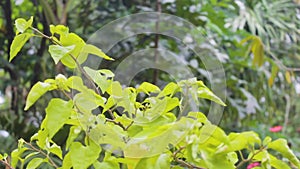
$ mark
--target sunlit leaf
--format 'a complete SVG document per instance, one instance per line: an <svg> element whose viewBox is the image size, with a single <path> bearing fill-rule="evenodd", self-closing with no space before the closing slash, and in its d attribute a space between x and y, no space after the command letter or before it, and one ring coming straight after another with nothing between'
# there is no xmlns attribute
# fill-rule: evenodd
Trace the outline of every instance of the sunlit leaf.
<svg viewBox="0 0 300 169"><path fill-rule="evenodd" d="M44 162L44 159L40 158L34 158L30 160L26 168L27 169L34 169L38 168L41 164L42 163Z"/></svg>
<svg viewBox="0 0 300 169"><path fill-rule="evenodd" d="M70 153L70 158L72 162L72 165L74 169L82 169L87 168L91 165L97 160L99 156L101 151L101 147L94 142L93 140L89 140L90 145L85 146L78 142L75 142L71 144L69 155Z"/></svg>
<svg viewBox="0 0 300 169"><path fill-rule="evenodd" d="M33 36L34 36L34 34L28 33L23 33L18 35L14 38L10 47L10 57L9 61L11 61L18 53L24 45L29 39L30 38Z"/></svg>
<svg viewBox="0 0 300 169"><path fill-rule="evenodd" d="M160 92L160 89L156 86L152 84L147 82L143 82L137 89L137 92L144 92L144 93L149 95L151 93L156 93Z"/></svg>
<svg viewBox="0 0 300 169"><path fill-rule="evenodd" d="M35 84L31 89L27 97L26 101L26 105L24 109L24 110L28 110L39 98L47 92L47 91L52 90L56 87L51 84L42 82L39 82Z"/></svg>
<svg viewBox="0 0 300 169"><path fill-rule="evenodd" d="M300 168L300 162L289 147L286 140L281 138L279 139L278 139L268 144L268 148L275 150L279 152L285 157L290 160L293 164L299 168Z"/></svg>
<svg viewBox="0 0 300 169"><path fill-rule="evenodd" d="M50 53L53 60L54 60L55 64L57 64L61 59L62 58L72 51L75 47L75 45L69 46L52 45L51 45L49 47L49 53ZM70 55L69 57L71 57Z"/></svg>
<svg viewBox="0 0 300 169"><path fill-rule="evenodd" d="M32 15L31 17L27 22L25 19L21 18L19 18L15 20L15 25L17 29L17 35L19 32L22 33L28 29L28 28L32 26L33 19Z"/></svg>
<svg viewBox="0 0 300 169"><path fill-rule="evenodd" d="M48 131L49 138L52 138L65 123L69 118L73 110L73 105L72 101L68 101L68 102L57 98L53 98L49 103L46 109L46 116L43 122L42 121L41 129Z"/></svg>
<svg viewBox="0 0 300 169"><path fill-rule="evenodd" d="M108 60L114 60L114 59L108 56L103 52L102 51L102 50L95 46L90 44L86 44L82 49L82 52L85 53L92 54L105 59Z"/></svg>

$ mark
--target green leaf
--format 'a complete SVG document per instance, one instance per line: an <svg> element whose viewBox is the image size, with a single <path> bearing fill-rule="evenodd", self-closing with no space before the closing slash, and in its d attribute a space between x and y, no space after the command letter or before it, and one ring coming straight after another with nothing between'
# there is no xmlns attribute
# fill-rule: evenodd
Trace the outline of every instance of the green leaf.
<svg viewBox="0 0 300 169"><path fill-rule="evenodd" d="M72 168L72 163L70 153L71 152L67 153L64 157L62 164L62 167L59 169L68 169Z"/></svg>
<svg viewBox="0 0 300 169"><path fill-rule="evenodd" d="M41 152L33 152L31 153L25 156L27 157L24 158L25 160L30 158L31 157L36 155L40 153Z"/></svg>
<svg viewBox="0 0 300 169"><path fill-rule="evenodd" d="M62 159L62 151L60 146L59 146L54 143L53 143L51 147L50 146L49 151L57 156L61 159Z"/></svg>
<svg viewBox="0 0 300 169"><path fill-rule="evenodd" d="M16 168L18 161L21 160L21 155L27 150L29 149L20 144L24 144L20 142L21 139L19 140L18 149L13 150L11 154L11 166L14 168Z"/></svg>
<svg viewBox="0 0 300 169"><path fill-rule="evenodd" d="M111 123L98 122L97 126L94 128L90 130L90 138L98 144L108 144L114 148L124 148L125 146L125 144L123 138L126 137L126 136L122 128Z"/></svg>
<svg viewBox="0 0 300 169"><path fill-rule="evenodd" d="M74 97L74 102L79 109L83 112L88 112L99 107L99 106L104 107L104 105L105 99L100 96L93 91L94 90L89 89L85 91L77 94Z"/></svg>
<svg viewBox="0 0 300 169"><path fill-rule="evenodd" d="M204 87L199 87L197 92L198 96L198 97L208 99L217 103L223 106L226 106L226 104L218 97L208 88L206 86Z"/></svg>
<svg viewBox="0 0 300 169"><path fill-rule="evenodd" d="M41 125L41 129L48 131L48 137L51 138L54 136L70 117L73 110L73 105L72 101L68 101L68 102L57 98L53 98L49 103L46 109L46 116L44 120Z"/></svg>
<svg viewBox="0 0 300 169"><path fill-rule="evenodd" d="M52 45L51 45L49 47L49 52L51 55L51 56L55 63L56 64L60 61L62 57L63 57L69 53L74 49L75 45L69 46Z"/></svg>
<svg viewBox="0 0 300 169"><path fill-rule="evenodd" d="M42 162L43 164L44 160L45 159L39 158L33 158L35 159L31 159L28 164L26 168L27 169L35 169L39 167Z"/></svg>
<svg viewBox="0 0 300 169"><path fill-rule="evenodd" d="M287 164L281 160L278 159L274 156L270 154L269 154L271 167L272 165L274 168L281 169L289 169L291 168L287 165L289 164Z"/></svg>
<svg viewBox="0 0 300 169"><path fill-rule="evenodd" d="M50 25L50 31L52 35L57 34L61 35L65 35L69 33L69 28L63 25Z"/></svg>
<svg viewBox="0 0 300 169"><path fill-rule="evenodd" d="M15 20L15 25L17 29L17 35L19 32L22 33L28 29L28 28L32 26L33 19L32 15L31 17L27 22L25 19L21 18Z"/></svg>
<svg viewBox="0 0 300 169"><path fill-rule="evenodd" d="M68 87L76 90L79 91L87 90L87 88L83 83L82 78L78 76L72 76L67 80L66 84Z"/></svg>
<svg viewBox="0 0 300 169"><path fill-rule="evenodd" d="M98 70L100 71L94 70L88 67L85 67L83 68L86 72L97 85L98 86L99 86L103 94L104 93L105 93L107 89L111 86L112 82L112 81L107 79L107 78L115 76L112 74L114 73L104 70ZM104 76L102 75L103 73L104 75Z"/></svg>
<svg viewBox="0 0 300 169"><path fill-rule="evenodd" d="M29 39L30 38L33 36L34 36L34 34L28 33L22 33L24 34L20 34L16 36L15 37L12 42L11 46L10 47L10 57L9 62L15 57L24 45Z"/></svg>
<svg viewBox="0 0 300 169"><path fill-rule="evenodd" d="M164 87L164 88L161 93L159 93L158 97L164 96L168 96L168 94L171 98L176 92L180 91L180 89L178 85L179 84L177 84L173 82L169 83Z"/></svg>
<svg viewBox="0 0 300 169"><path fill-rule="evenodd" d="M214 125L210 124L206 124L200 129L199 138L201 139L200 142L202 144L207 144L211 145L206 148L210 148L213 146L217 147L221 144L223 143L227 145L229 144L229 139L225 133L222 129Z"/></svg>
<svg viewBox="0 0 300 169"><path fill-rule="evenodd" d="M284 162L278 159L269 153L265 150L263 151L262 151L256 154L253 158L254 160L261 161L261 162L266 161L273 167L277 169L290 169L290 167ZM249 156L250 158L252 155L252 153L250 153Z"/></svg>
<svg viewBox="0 0 300 169"><path fill-rule="evenodd" d="M92 54L98 56L107 60L114 60L114 59L108 56L103 52L102 51L102 50L95 46L90 44L86 44L82 49L82 53L87 53Z"/></svg>
<svg viewBox="0 0 300 169"><path fill-rule="evenodd" d="M28 110L38 99L48 91L53 90L55 88L53 84L41 82L37 82L32 88L29 93L26 100L26 105L24 109L24 110Z"/></svg>
<svg viewBox="0 0 300 169"><path fill-rule="evenodd" d="M264 59L264 51L262 42L261 42L260 38L257 37L253 40L252 45L252 52L254 56L253 62L254 66L255 64L259 66L262 66Z"/></svg>
<svg viewBox="0 0 300 169"><path fill-rule="evenodd" d="M153 157L143 158L138 162L138 163L135 168L136 169L142 169L140 168L147 169L167 169L171 168L170 162L170 158L171 158L169 154L161 154Z"/></svg>
<svg viewBox="0 0 300 169"><path fill-rule="evenodd" d="M268 148L272 149L279 152L280 153L285 157L290 160L291 164L292 163L299 168L300 168L300 163L298 159L294 154L290 148L289 147L286 140L281 138L279 139L278 139L268 144Z"/></svg>
<svg viewBox="0 0 300 169"><path fill-rule="evenodd" d="M144 93L149 95L149 93L159 93L160 91L160 89L156 86L152 84L147 82L143 82L137 89L137 92L144 92Z"/></svg>
<svg viewBox="0 0 300 169"><path fill-rule="evenodd" d="M4 158L2 154L0 154L0 160L3 160Z"/></svg>
<svg viewBox="0 0 300 169"><path fill-rule="evenodd" d="M68 150L73 141L76 139L81 131L81 127L77 126L72 126L70 129L67 141L66 142L66 150Z"/></svg>
<svg viewBox="0 0 300 169"><path fill-rule="evenodd" d="M107 162L106 161L102 162L97 161L92 165L97 169L117 169L119 168L119 164L115 162L109 162L111 161Z"/></svg>
<svg viewBox="0 0 300 169"><path fill-rule="evenodd" d="M268 136L264 138L266 139L263 140L263 146L267 146L272 140L272 138Z"/></svg>
<svg viewBox="0 0 300 169"><path fill-rule="evenodd" d="M82 169L87 168L95 162L98 158L101 151L101 149L100 145L96 144L93 140L89 140L90 145L86 146L83 146L81 143L77 142L72 143L71 147L70 148L70 152L69 152L73 167L75 168L73 169Z"/></svg>
<svg viewBox="0 0 300 169"><path fill-rule="evenodd" d="M226 153L240 150L249 148L249 146L253 146L256 144L260 145L261 143L261 141L257 133L256 133L252 131L247 131L249 132L235 133L230 133L228 136L230 141L230 145L224 145L223 147L219 147L219 148L216 153Z"/></svg>
<svg viewBox="0 0 300 169"><path fill-rule="evenodd" d="M75 58L79 64L83 63L86 60L87 56L83 54L79 55L80 54L85 43L82 38L81 38L77 35L73 33L68 33L70 34L61 35L60 41L63 47L64 46L71 46L75 45L75 48L69 53L70 55L66 55L65 56L61 58L61 62L66 66L70 68L74 68L78 66L77 65L73 58L70 56L71 55Z"/></svg>

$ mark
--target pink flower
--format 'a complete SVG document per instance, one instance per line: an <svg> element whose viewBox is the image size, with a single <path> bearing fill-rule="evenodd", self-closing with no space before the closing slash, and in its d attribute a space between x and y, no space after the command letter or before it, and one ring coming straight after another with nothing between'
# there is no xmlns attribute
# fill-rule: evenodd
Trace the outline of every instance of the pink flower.
<svg viewBox="0 0 300 169"><path fill-rule="evenodd" d="M250 164L247 166L247 169L251 169L255 167L260 166L260 162L254 162Z"/></svg>
<svg viewBox="0 0 300 169"><path fill-rule="evenodd" d="M268 130L271 132L280 132L281 131L283 127L281 126L276 126L272 127Z"/></svg>

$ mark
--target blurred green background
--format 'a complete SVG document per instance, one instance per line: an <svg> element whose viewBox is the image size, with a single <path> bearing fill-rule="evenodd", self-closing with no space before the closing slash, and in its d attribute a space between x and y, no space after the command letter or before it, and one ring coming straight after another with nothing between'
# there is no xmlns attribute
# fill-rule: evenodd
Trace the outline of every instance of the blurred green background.
<svg viewBox="0 0 300 169"><path fill-rule="evenodd" d="M59 93L53 92L48 94L37 102L30 110L24 111L25 100L29 90L36 82L51 78L60 73L71 76L72 71L59 64L55 66L47 51L48 41L32 38L19 53L23 57L18 57L9 63L9 48L12 40L15 35L14 20L20 17L27 19L34 15L34 26L49 35L49 24L60 24L67 25L69 29L87 40L90 35L106 24L120 17L140 12L157 11L175 15L189 21L206 34L209 43L203 45L203 51L218 58L222 63L226 73L227 93L226 107L220 125L227 132L253 130L259 133L262 137L269 135L275 138L282 137L287 138L296 155L300 157L300 68L300 0L174 0L38 0L0 0L0 153L9 152L16 147L18 138L29 139L37 130L44 115L44 111L50 97L60 97ZM181 42L161 35L147 34L141 34L122 41L117 44L107 53L117 60L111 64L103 62L100 67L114 69L125 58L132 53L140 49L158 47L170 50L176 54L178 59L191 69L195 76L209 85L208 77L209 75L200 59ZM153 82L160 86L173 79L164 72L153 70L146 70L137 75L132 83L133 85L144 81ZM208 112L210 102L203 101L200 111ZM276 132L270 132L270 127L283 125L283 130ZM248 42L240 43L244 38L248 38Z"/></svg>

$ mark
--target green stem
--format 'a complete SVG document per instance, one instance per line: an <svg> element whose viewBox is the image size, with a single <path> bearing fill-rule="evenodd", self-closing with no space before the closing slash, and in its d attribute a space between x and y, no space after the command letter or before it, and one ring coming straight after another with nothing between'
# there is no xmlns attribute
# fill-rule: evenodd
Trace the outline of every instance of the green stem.
<svg viewBox="0 0 300 169"><path fill-rule="evenodd" d="M38 149L31 144L27 142L24 142L25 144L29 146L32 150L38 152L43 155L48 159L50 163L53 167L58 168L58 167L54 162L49 156L49 155L42 151L43 150Z"/></svg>
<svg viewBox="0 0 300 169"><path fill-rule="evenodd" d="M265 148L263 145L258 151L252 154L250 158L246 159L244 159L243 155L242 158L241 156L242 160L236 167L237 169L241 167L246 163L250 161L254 158L254 156L258 154L264 150L265 150Z"/></svg>

